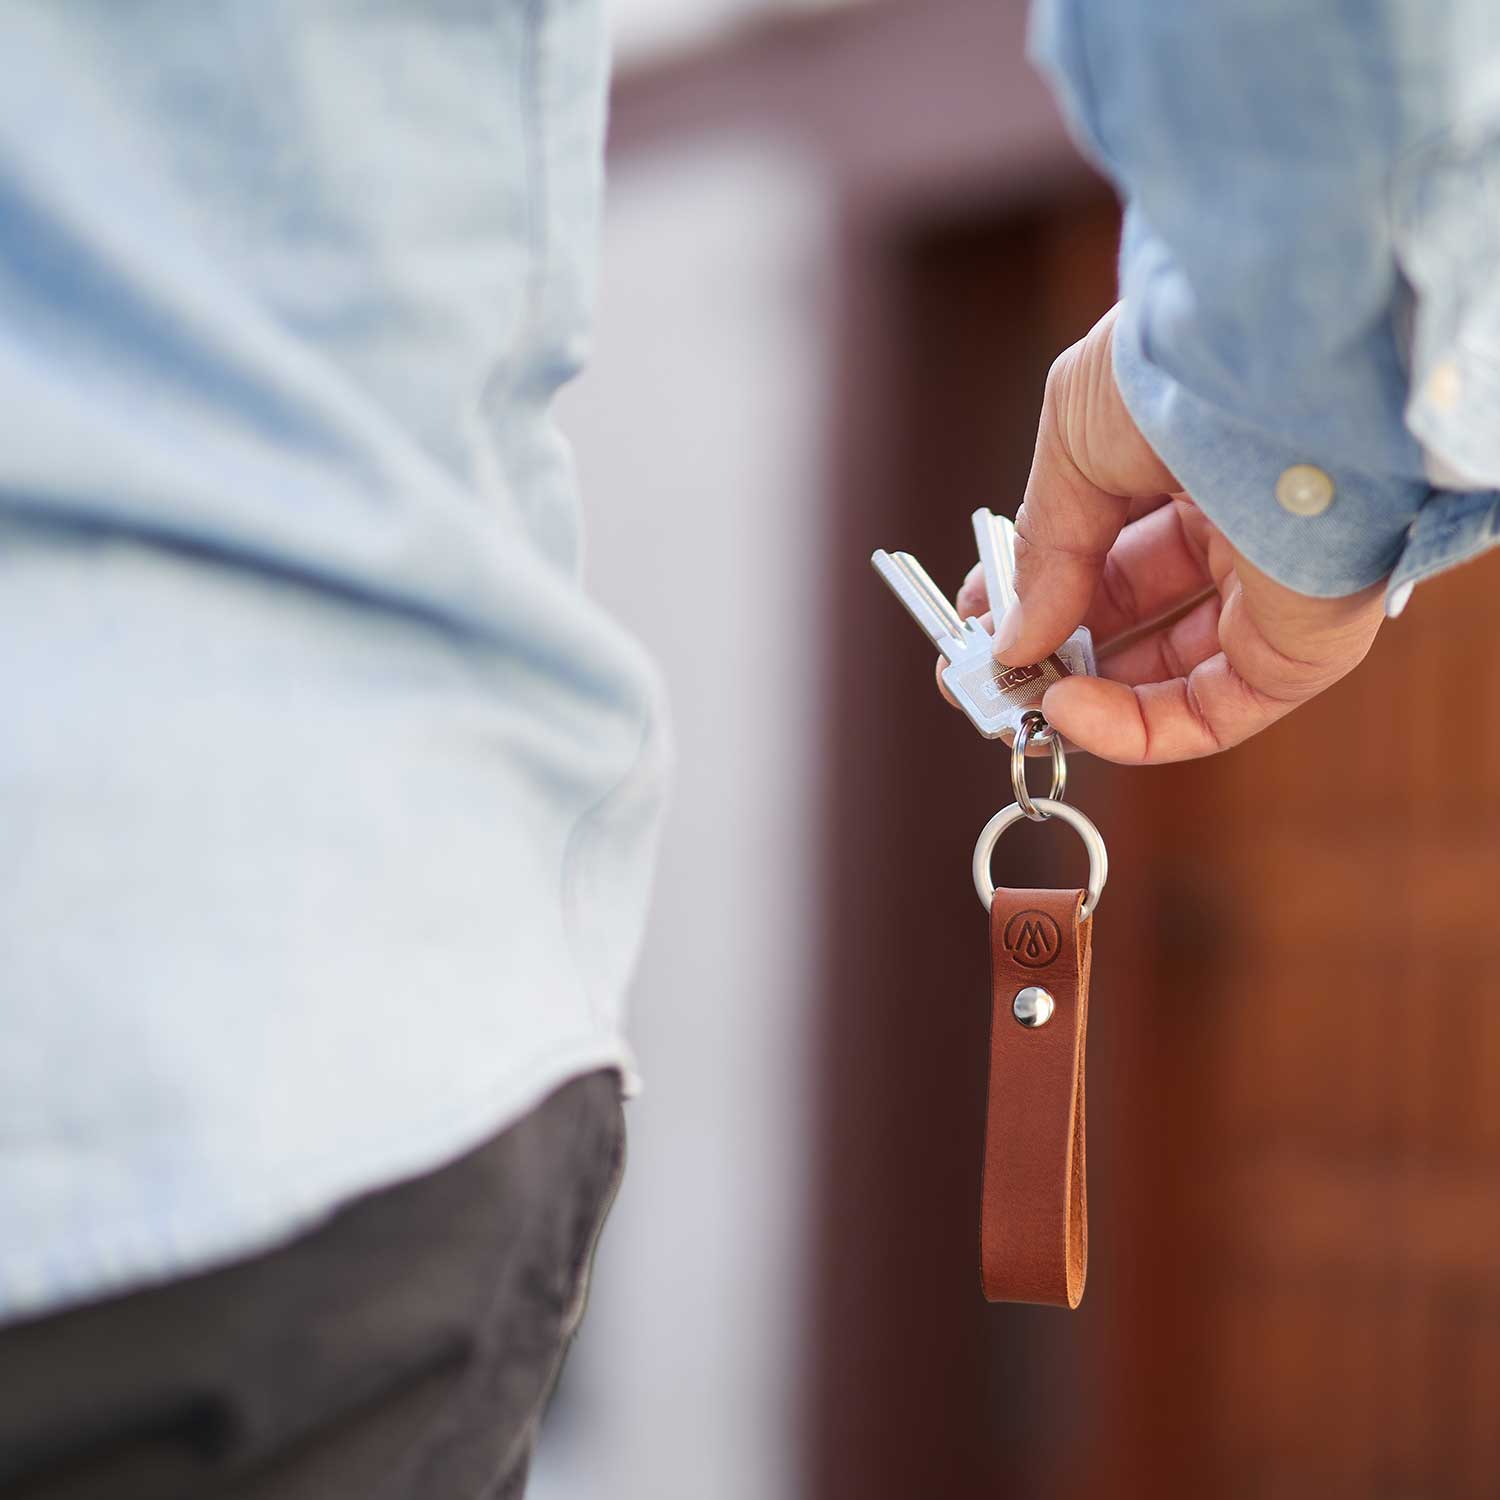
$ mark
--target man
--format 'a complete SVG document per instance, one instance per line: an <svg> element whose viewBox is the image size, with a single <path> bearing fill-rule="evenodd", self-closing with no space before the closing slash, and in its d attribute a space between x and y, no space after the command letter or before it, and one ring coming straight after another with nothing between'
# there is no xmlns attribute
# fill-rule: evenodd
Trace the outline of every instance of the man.
<svg viewBox="0 0 1500 1500"><path fill-rule="evenodd" d="M577 589L575 496L546 403L579 358L593 241L604 84L601 17L591 0L515 4L31 0L0 16L0 371L9 430L0 457L0 664L11 709L0 746L6 821L0 1127L0 1496L518 1497L545 1398L580 1314L589 1258L621 1166L620 1083L633 1075L618 1002L640 926L662 779L661 718L650 666ZM999 624L1000 655L1035 660L1087 616L1107 649L1103 678L1052 689L1048 717L1083 748L1124 760L1172 759L1232 745L1353 667L1409 583L1494 541L1498 456L1484 353L1493 337L1483 192L1497 183L1495 37L1480 2L1337 8L1097 0L1041 7L1035 36L1085 139L1131 198L1120 309L1054 369L1020 528L1019 614Z"/></svg>

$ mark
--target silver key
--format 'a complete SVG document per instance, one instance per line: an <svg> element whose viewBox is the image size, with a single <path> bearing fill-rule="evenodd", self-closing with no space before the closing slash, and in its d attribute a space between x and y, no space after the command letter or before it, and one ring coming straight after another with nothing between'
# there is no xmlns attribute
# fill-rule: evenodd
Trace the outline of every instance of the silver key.
<svg viewBox="0 0 1500 1500"><path fill-rule="evenodd" d="M973 512L972 523L986 585L988 600L996 623L1017 598L1014 582L1014 525L1008 518L996 516L985 507Z"/></svg>
<svg viewBox="0 0 1500 1500"><path fill-rule="evenodd" d="M1037 708L1048 687L1074 672L1093 674L1094 664L1091 636L1081 627L1057 652L1035 665L1014 667L999 663L992 654L993 638L975 619L964 620L913 556L903 552L891 554L879 549L872 556L872 564L948 663L942 670L942 680L974 726L986 738L1014 737L1026 710ZM1008 519L991 516L987 510L976 513L974 521L977 536L982 522L987 534L980 545L981 553L990 552L986 575L993 610L996 592L1004 596L1006 605L1013 600L1013 542Z"/></svg>
<svg viewBox="0 0 1500 1500"><path fill-rule="evenodd" d="M991 637L974 621L964 622L953 606L913 556L905 552L889 553L878 549L872 556L872 563L882 578L901 601L938 651L951 662L964 658L982 644L987 645Z"/></svg>
<svg viewBox="0 0 1500 1500"><path fill-rule="evenodd" d="M972 522L979 551L994 621L997 625L1006 609L1018 599L1015 584L1015 525L1008 517L993 515L988 509L982 508L973 513ZM1096 675L1096 662L1091 632L1081 625L1054 653L1066 666L1070 675Z"/></svg>
<svg viewBox="0 0 1500 1500"><path fill-rule="evenodd" d="M948 663L942 670L943 682L968 717L985 738L998 738L1019 728L1021 713L1036 704L1046 687L1068 673L1065 665L1054 657L1036 667L1011 668L998 663L992 655L992 638L975 619L963 620L914 557L905 553L890 554L882 550L873 553L872 564Z"/></svg>

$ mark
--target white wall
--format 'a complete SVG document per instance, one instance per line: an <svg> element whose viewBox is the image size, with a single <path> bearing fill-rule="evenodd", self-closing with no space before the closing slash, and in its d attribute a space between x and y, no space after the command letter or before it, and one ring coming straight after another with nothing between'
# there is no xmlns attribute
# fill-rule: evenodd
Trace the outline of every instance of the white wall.
<svg viewBox="0 0 1500 1500"><path fill-rule="evenodd" d="M817 280L827 252L827 207L792 163L753 143L728 139L632 165L611 180L602 304L593 367L563 404L563 423L575 440L589 523L589 575L595 591L658 655L673 693L680 768L651 929L631 1008L646 1092L628 1105L629 1170L600 1248L589 1312L545 1432L530 1491L533 1500L773 1500L792 1495L808 1136L802 1090L811 996L816 838L812 631L818 618L824 329Z"/></svg>

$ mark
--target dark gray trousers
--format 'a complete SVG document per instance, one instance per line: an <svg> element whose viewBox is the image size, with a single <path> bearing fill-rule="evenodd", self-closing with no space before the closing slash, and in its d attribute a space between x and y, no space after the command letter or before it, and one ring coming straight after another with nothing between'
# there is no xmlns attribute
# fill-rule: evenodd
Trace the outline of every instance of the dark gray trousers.
<svg viewBox="0 0 1500 1500"><path fill-rule="evenodd" d="M618 1072L608 1069L573 1080L492 1141L437 1172L352 1202L322 1226L281 1249L216 1271L0 1330L0 1500L421 1500L517 1500L522 1495L538 1426L583 1311L596 1241L623 1173L625 1136Z"/></svg>

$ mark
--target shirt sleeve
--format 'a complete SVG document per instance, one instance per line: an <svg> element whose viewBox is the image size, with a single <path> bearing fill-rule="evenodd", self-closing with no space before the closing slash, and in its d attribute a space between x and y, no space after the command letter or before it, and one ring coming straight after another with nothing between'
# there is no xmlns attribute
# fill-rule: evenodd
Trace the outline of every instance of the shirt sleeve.
<svg viewBox="0 0 1500 1500"><path fill-rule="evenodd" d="M1126 203L1114 368L1123 398L1144 434L1205 512L1259 568L1306 595L1339 596L1389 578L1388 609L1398 613L1414 582L1500 540L1500 294L1490 288L1500 256L1500 5L1483 0L1042 0L1032 10L1031 55L1049 76L1081 145L1114 180ZM1474 239L1496 241L1488 254L1474 252Z"/></svg>

